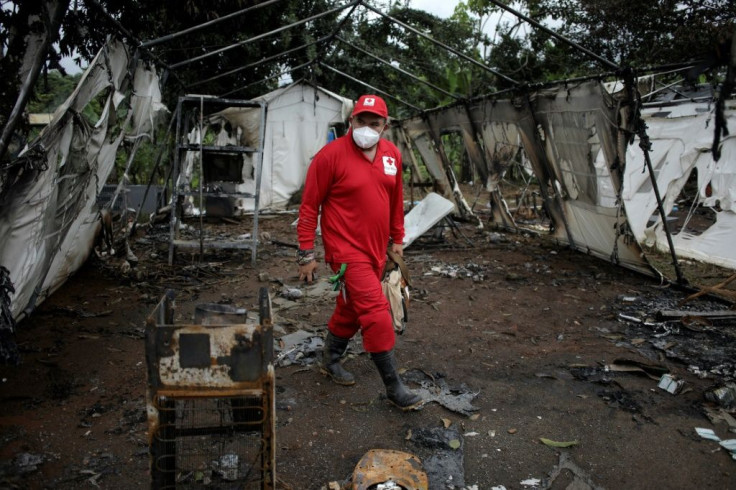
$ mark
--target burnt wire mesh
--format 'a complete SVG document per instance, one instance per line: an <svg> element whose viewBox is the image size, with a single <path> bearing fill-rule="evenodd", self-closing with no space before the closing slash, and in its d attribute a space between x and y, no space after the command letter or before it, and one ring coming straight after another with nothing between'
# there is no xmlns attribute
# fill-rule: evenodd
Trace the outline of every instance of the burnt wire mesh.
<svg viewBox="0 0 736 490"><path fill-rule="evenodd" d="M181 399L157 397L156 402L159 415L159 427L153 437L152 446L154 480L158 482L158 488L195 489L201 488L240 489L261 488L267 462L264 451L266 444L263 437L269 433L264 429L265 415L263 398L251 396L237 397Z"/></svg>

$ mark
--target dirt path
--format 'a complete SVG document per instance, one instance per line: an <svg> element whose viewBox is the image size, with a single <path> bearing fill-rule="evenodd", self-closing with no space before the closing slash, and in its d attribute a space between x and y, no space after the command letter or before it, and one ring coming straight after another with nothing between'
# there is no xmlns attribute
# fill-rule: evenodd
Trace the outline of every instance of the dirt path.
<svg viewBox="0 0 736 490"><path fill-rule="evenodd" d="M446 232L448 250L417 245L406 252L414 280L409 329L397 342L397 358L411 387L422 381L471 405L473 410L462 414L432 401L416 412L401 413L386 402L377 373L357 342L345 365L359 379L354 387L335 386L318 373L308 356L295 365L277 367L277 473L281 487L308 490L347 480L361 456L372 447L411 451L425 461L448 455L443 481L434 473L431 488L535 488L577 488L719 488L736 488L736 461L715 442L697 437L695 427L712 428L721 439L735 438L725 423L713 423L705 416L706 391L733 375L734 343L733 323L688 330L676 322L647 322L660 307L674 305L685 293L661 287L658 282L531 237L498 234L474 236L475 248ZM278 299L283 284L302 287L294 281L293 249L268 242L261 247L257 269L229 251L210 256L199 267L191 257L179 255L177 273L165 266L165 244L153 234L133 245L140 262L128 278L93 259L19 327L17 337L23 356L22 366L0 368L0 488L144 488L149 486L143 335L144 322L167 286L177 290L177 320L188 322L197 303L218 302L255 309L259 287L269 286L276 308L276 336L304 330L320 336L331 312L331 298L303 298L291 303ZM641 373L606 371L618 359L654 364L685 380L685 390L675 396L657 387L658 381ZM293 214L262 219L261 228L267 238L294 243ZM697 376L688 365L698 365L707 372L720 365L722 375ZM539 438L575 443L569 448L547 447ZM454 450L441 442L445 435L461 442ZM724 308L711 302L697 301L693 308ZM622 321L621 314L641 321Z"/></svg>

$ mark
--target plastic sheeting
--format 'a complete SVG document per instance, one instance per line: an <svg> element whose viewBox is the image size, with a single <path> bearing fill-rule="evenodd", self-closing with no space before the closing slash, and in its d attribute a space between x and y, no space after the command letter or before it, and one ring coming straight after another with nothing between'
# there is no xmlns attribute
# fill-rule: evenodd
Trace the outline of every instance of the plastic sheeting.
<svg viewBox="0 0 736 490"><path fill-rule="evenodd" d="M713 142L714 123L713 104L685 102L677 105L646 109L643 113L651 143L650 159L654 170L666 214L670 214L692 172L697 170L697 189L696 204L712 209L716 222L704 230L679 232L672 235L676 253L680 257L686 257L730 268L736 268L736 207L736 137L732 134L722 140L721 156L718 162L714 161L710 150ZM627 162L622 197L628 212L631 229L640 242L669 253L669 248L646 166L643 152L637 142L628 147L626 158ZM728 128L732 133L736 127L736 109L732 102L726 112Z"/></svg>
<svg viewBox="0 0 736 490"><path fill-rule="evenodd" d="M524 147L533 163L537 176L539 167L543 168L543 175L549 186L548 193L554 198L547 202L548 207L559 207L563 223L556 222L555 237L579 250L638 271L651 274L653 270L644 257L628 226L626 210L615 201L605 201L600 194L620 192L621 182L618 171L611 171L622 167L623 157L618 151L619 133L616 110L617 104L598 82L585 82L573 87L559 87L538 93L532 103L533 115L527 122L525 138L530 138L531 122L535 124L534 130L540 135L536 140L544 154L529 151L533 146L525 143Z"/></svg>
<svg viewBox="0 0 736 490"><path fill-rule="evenodd" d="M628 136L619 129L616 101L600 83L592 81L570 86L541 89L511 100L476 99L467 106L457 105L439 109L401 123L406 135L422 157L429 173L445 197L453 198L453 191L431 135L454 130L461 133L471 160L491 193L493 220L497 225L515 227L500 194L501 178L520 148L524 150L539 184L546 211L553 222L552 232L556 238L582 251L645 273L652 273L639 244L656 247L666 253L670 252L649 173L645 168L644 154L637 141L626 147L623 142ZM672 235L677 255L736 269L736 205L736 135L723 138L720 162L714 162L710 151L713 139L714 114L712 104L688 102L643 110L652 146L650 155L666 213L670 214L693 171L697 170L697 200L690 212L699 206L711 209L716 222L703 230L689 229ZM731 103L725 114L729 128L736 127L736 107ZM409 151L405 143L401 151Z"/></svg>
<svg viewBox="0 0 736 490"><path fill-rule="evenodd" d="M328 142L328 133L331 127L345 122L349 116L354 102L323 89L300 82L296 82L288 86L253 99L267 102L266 126L259 205L260 209L284 207L293 195L301 189L312 157ZM258 146L260 116L259 109L245 108L228 108L210 118L210 123L223 119L242 130L242 144L248 146ZM253 192L255 176L245 175L245 186L249 186L246 192ZM246 202L242 208L252 210L254 204Z"/></svg>
<svg viewBox="0 0 736 490"><path fill-rule="evenodd" d="M447 200L438 194L431 192L425 198L406 215L404 224L405 230L405 236L403 242L404 248L408 248L412 242L422 235L444 218L455 210L455 206L452 201Z"/></svg>
<svg viewBox="0 0 736 490"><path fill-rule="evenodd" d="M486 176L486 188L491 191L493 219L496 224L508 227L516 226L500 193L501 178L522 147L537 178L545 209L553 223L551 232L558 240L579 250L648 274L653 272L627 225L626 211L616 197L621 189L620 170L624 156L618 153L619 130L617 122L616 103L598 82L590 81L568 86L536 90L518 98L509 100L477 99L467 106L459 105L438 109L420 117L401 122L406 133L421 155L431 175L441 183L444 170L435 151L432 132L460 131L471 157L479 175ZM451 197L446 189L445 197Z"/></svg>
<svg viewBox="0 0 736 490"><path fill-rule="evenodd" d="M162 109L157 75L141 66L136 68L131 90L128 77L129 55L122 44L113 41L101 51L86 70L74 92L55 113L52 121L19 156L14 169L24 168L21 172L6 172L0 178L4 192L0 199L0 264L8 268L16 291L12 301L11 310L16 320L29 313L82 265L89 255L99 225L96 198L114 167L116 152L124 137L150 132ZM104 95L100 118L91 126L79 115L90 101ZM118 120L122 101L130 104L126 121ZM132 128L133 133L127 133L119 128Z"/></svg>

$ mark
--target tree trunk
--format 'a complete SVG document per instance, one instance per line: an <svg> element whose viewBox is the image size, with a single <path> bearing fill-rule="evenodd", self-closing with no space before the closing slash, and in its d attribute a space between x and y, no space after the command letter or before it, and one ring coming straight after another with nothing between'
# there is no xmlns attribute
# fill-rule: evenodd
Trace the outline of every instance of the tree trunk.
<svg viewBox="0 0 736 490"><path fill-rule="evenodd" d="M11 137L21 121L24 110L43 66L48 56L49 48L58 38L61 21L69 5L69 0L52 0L48 2L38 2L30 1L21 3L13 25L9 30L8 41L8 49L5 57L0 60L0 71L5 74L17 74L13 76L5 76L0 89L0 122L4 126L0 135L0 161L5 160Z"/></svg>

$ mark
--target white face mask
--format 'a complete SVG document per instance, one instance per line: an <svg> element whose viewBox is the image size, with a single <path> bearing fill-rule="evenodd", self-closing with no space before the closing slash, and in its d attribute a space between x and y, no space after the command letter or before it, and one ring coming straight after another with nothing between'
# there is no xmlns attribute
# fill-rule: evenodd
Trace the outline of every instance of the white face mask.
<svg viewBox="0 0 736 490"><path fill-rule="evenodd" d="M367 149L371 148L377 144L380 138L381 134L378 132L367 126L364 126L353 130L352 135L353 135L353 139L358 146L363 149Z"/></svg>

